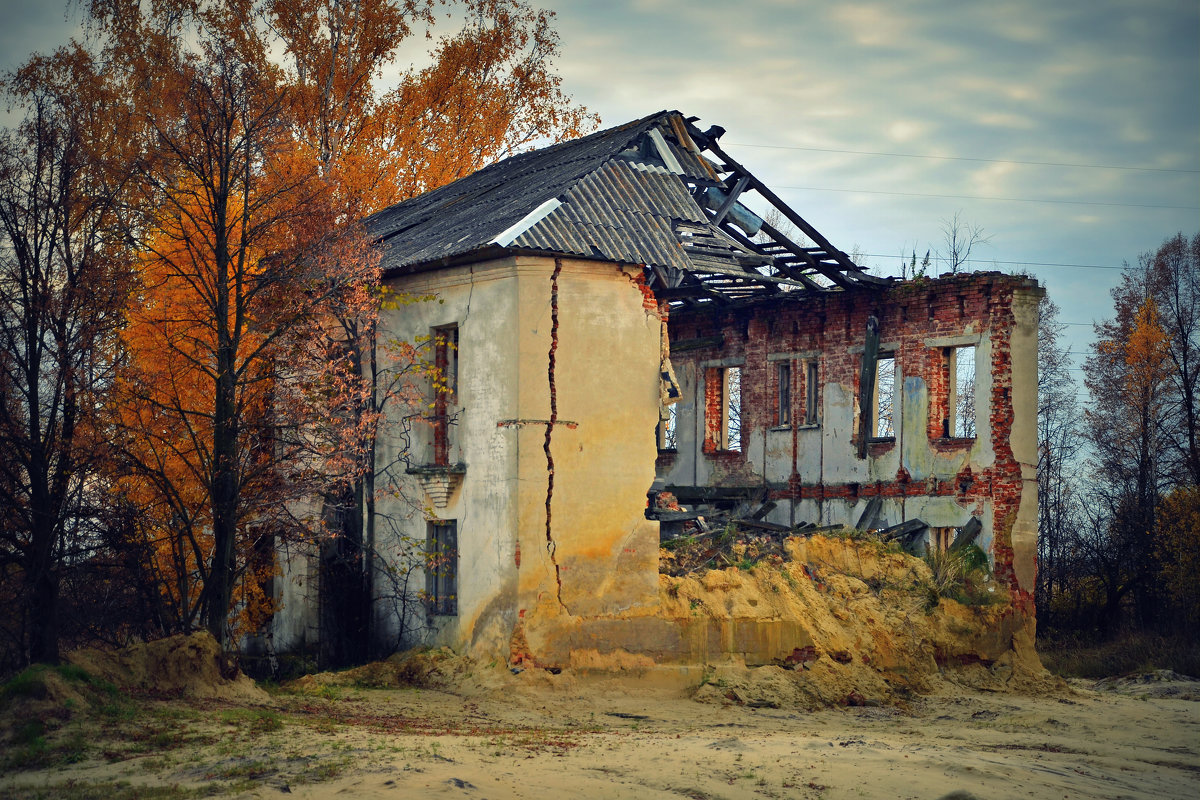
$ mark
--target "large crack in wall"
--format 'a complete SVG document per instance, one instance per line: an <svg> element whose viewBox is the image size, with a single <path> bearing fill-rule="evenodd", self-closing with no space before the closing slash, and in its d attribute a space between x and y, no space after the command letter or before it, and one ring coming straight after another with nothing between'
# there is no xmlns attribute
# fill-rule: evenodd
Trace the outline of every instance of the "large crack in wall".
<svg viewBox="0 0 1200 800"><path fill-rule="evenodd" d="M550 411L545 433L544 448L547 464L547 489L545 505L545 531L547 552L554 567L557 591L557 599L560 606L567 610L562 598L562 584L559 564L556 557L557 546L552 533L552 503L555 473L553 457L551 450L552 434L557 421L556 374L556 354L558 343L559 317L558 294L558 281L562 268L562 258L555 258L551 281L551 340L548 356L548 375L550 398Z"/></svg>

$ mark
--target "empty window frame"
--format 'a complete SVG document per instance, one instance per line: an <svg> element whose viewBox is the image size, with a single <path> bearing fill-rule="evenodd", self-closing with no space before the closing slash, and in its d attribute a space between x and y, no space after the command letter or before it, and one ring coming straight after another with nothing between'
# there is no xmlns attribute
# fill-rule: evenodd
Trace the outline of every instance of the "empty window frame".
<svg viewBox="0 0 1200 800"><path fill-rule="evenodd" d="M450 406L457 403L458 373L459 330L456 324L433 329L432 336L434 351L434 369L433 373L434 405L433 425L434 439L434 464L446 466L449 462L449 449Z"/></svg>
<svg viewBox="0 0 1200 800"><path fill-rule="evenodd" d="M737 451L741 451L742 409L742 371L740 367L730 367L725 370L725 420L724 443L723 449Z"/></svg>
<svg viewBox="0 0 1200 800"><path fill-rule="evenodd" d="M927 545L927 549L932 552L944 552L948 551L954 541L957 531L956 527L931 527L929 530L929 541Z"/></svg>
<svg viewBox="0 0 1200 800"><path fill-rule="evenodd" d="M806 362L805 387L805 415L804 424L809 425L818 425L819 401L819 377L818 360L811 359Z"/></svg>
<svg viewBox="0 0 1200 800"><path fill-rule="evenodd" d="M947 434L955 438L976 438L976 346L970 346L948 348L949 366L949 386Z"/></svg>
<svg viewBox="0 0 1200 800"><path fill-rule="evenodd" d="M705 373L705 451L741 451L741 367L724 368L708 368Z"/></svg>
<svg viewBox="0 0 1200 800"><path fill-rule="evenodd" d="M877 366L874 399L875 438L894 438L896 434L896 426L899 421L897 414L896 373L896 361L893 353L880 353L877 360Z"/></svg>
<svg viewBox="0 0 1200 800"><path fill-rule="evenodd" d="M452 616L457 615L457 566L458 562L457 539L457 520L434 520L427 523L426 571L426 600L430 613L435 615Z"/></svg>
<svg viewBox="0 0 1200 800"><path fill-rule="evenodd" d="M791 401L792 397L792 373L790 361L778 362L776 368L777 385L776 398L776 424L781 427L790 426L792 419Z"/></svg>
<svg viewBox="0 0 1200 800"><path fill-rule="evenodd" d="M678 426L678 402L662 408L657 434L658 450L676 451L678 444L677 434Z"/></svg>

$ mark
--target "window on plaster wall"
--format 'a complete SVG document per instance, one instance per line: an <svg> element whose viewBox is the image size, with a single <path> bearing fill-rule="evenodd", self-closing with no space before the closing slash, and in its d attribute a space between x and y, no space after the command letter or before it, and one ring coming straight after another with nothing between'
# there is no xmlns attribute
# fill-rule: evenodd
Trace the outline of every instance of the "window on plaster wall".
<svg viewBox="0 0 1200 800"><path fill-rule="evenodd" d="M438 465L449 465L451 414L451 407L457 403L458 374L459 332L457 325L434 328L432 334L434 350L434 372L433 377L434 399L433 429L434 433L434 463Z"/></svg>
<svg viewBox="0 0 1200 800"><path fill-rule="evenodd" d="M950 416L948 428L951 435L956 438L976 438L976 346L950 348L950 402L948 403Z"/></svg>
<svg viewBox="0 0 1200 800"><path fill-rule="evenodd" d="M899 421L897 413L896 374L896 361L893 353L881 353L878 357L875 390L875 438L895 438L896 425Z"/></svg>
<svg viewBox="0 0 1200 800"><path fill-rule="evenodd" d="M708 368L705 373L705 451L741 451L741 367L723 368Z"/></svg>
<svg viewBox="0 0 1200 800"><path fill-rule="evenodd" d="M427 522L426 572L426 600L430 613L434 615L453 616L457 614L457 565L458 561L457 540L457 520L434 520Z"/></svg>
<svg viewBox="0 0 1200 800"><path fill-rule="evenodd" d="M777 380L777 390L776 394L777 404L776 425L781 426L787 426L791 424L791 363L784 361L777 364L776 374Z"/></svg>
<svg viewBox="0 0 1200 800"><path fill-rule="evenodd" d="M953 527L934 527L930 529L928 549L934 552L944 552L949 549L955 538L957 529Z"/></svg>
<svg viewBox="0 0 1200 800"><path fill-rule="evenodd" d="M811 359L806 363L805 390L805 425L818 425L819 395L819 378L818 363L816 359Z"/></svg>
<svg viewBox="0 0 1200 800"><path fill-rule="evenodd" d="M678 411L678 402L664 407L660 419L657 432L658 449L673 451L677 449Z"/></svg>

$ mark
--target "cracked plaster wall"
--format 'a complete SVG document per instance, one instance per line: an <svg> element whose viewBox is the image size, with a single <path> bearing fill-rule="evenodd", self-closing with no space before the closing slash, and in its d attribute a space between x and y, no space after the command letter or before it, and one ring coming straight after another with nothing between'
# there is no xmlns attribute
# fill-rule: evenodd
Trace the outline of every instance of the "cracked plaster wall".
<svg viewBox="0 0 1200 800"><path fill-rule="evenodd" d="M518 257L413 275L392 281L392 288L413 294L435 294L438 299L388 312L382 324L389 335L413 341L438 325L459 325L459 420L451 431L451 445L467 470L445 508L407 509L401 501L387 501L385 510L401 519L401 530L423 542L427 517L458 521L458 616L435 617L427 641L490 657L501 654L541 661L570 658L558 645L570 633L579 633L593 621L657 602L658 524L644 518L646 492L654 479L654 429L658 415L658 372L661 319L640 285L640 270L593 262L548 258ZM547 427L551 414L550 351L553 344L556 421L548 438L553 467L553 491L548 493ZM419 427L413 451L418 461L427 455L431 431ZM403 443L392 441L380 459L395 457ZM406 493L421 498L420 485L410 479ZM552 518L547 535L547 494Z"/></svg>

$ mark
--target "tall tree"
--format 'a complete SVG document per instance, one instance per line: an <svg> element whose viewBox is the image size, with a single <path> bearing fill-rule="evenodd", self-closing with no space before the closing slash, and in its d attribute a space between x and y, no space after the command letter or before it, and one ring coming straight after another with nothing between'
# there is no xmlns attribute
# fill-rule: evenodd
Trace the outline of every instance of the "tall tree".
<svg viewBox="0 0 1200 800"><path fill-rule="evenodd" d="M33 60L5 81L5 97L25 114L22 122L0 138L0 508L0 571L9 578L15 569L25 585L18 598L7 598L21 610L22 629L16 637L30 661L58 660L60 572L64 562L83 557L89 544L88 526L95 518L96 473L107 448L100 413L105 406L115 360L114 343L129 282L127 265L115 231L117 202L129 173L129 148L121 136L123 102L107 91L96 63L81 47L73 46Z"/></svg>
<svg viewBox="0 0 1200 800"><path fill-rule="evenodd" d="M167 513L162 522L176 539L164 538L179 585L180 624L186 626L195 614L219 641L226 642L235 587L250 564L255 539L291 522L288 502L303 493L304 465L281 468L278 430L304 423L287 415L299 406L288 397L303 380L280 353L285 341L329 299L363 278L361 263L339 259L337 225L313 178L296 167L286 114L288 98L282 71L270 60L270 45L257 8L249 2L155 4L145 13L115 4L97 9L110 34L108 56L126 70L125 88L136 104L148 154L140 179L139 216L129 228L141 255L139 294L125 339L130 363L122 384L126 401L125 452L141 477L141 488Z"/></svg>
<svg viewBox="0 0 1200 800"><path fill-rule="evenodd" d="M1115 318L1096 325L1097 338L1086 379L1093 405L1085 414L1085 428L1092 452L1093 494L1106 513L1105 534L1106 556L1121 568L1102 571L1106 598L1104 617L1110 625L1115 621L1122 599L1132 592L1143 625L1160 617L1163 587L1156 578L1160 565L1154 539L1158 534L1156 512L1162 497L1172 488L1194 486L1195 430L1197 415L1197 355L1200 351L1200 324L1196 318L1200 235L1190 242L1181 235L1166 241L1155 254L1147 253L1123 273L1121 284L1113 290Z"/></svg>
<svg viewBox="0 0 1200 800"><path fill-rule="evenodd" d="M334 508L325 523L360 550L363 526L372 531L376 426L396 376L412 366L380 359L376 323L381 295L378 270L359 223L367 212L460 176L544 137L553 140L578 133L592 118L562 95L549 63L558 45L547 15L516 0L472 0L462 4L468 21L458 33L438 40L430 67L402 72L396 90L381 93L377 85L403 40L433 20L432 3L371 0L185 0L148 4L90 0L94 23L141 117L137 135L148 155L140 179L139 217L127 228L141 253L139 298L126 337L130 368L120 384L127 397L124 451L137 473L123 484L128 498L150 509L148 538L180 628L198 618L223 642L234 592L266 539L307 520L291 520L289 499L324 495ZM312 444L339 440L317 452Z"/></svg>
<svg viewBox="0 0 1200 800"><path fill-rule="evenodd" d="M402 41L433 21L431 2L389 3L378 0L327 0L311 3L277 0L270 4L270 20L286 51L296 158L320 178L338 217L352 223L365 214L449 182L530 145L536 139L556 141L580 134L595 122L585 109L570 104L550 66L558 47L549 12L534 10L518 0L473 0L460 4L467 18L463 28L438 42L428 68L401 70L397 88L383 93L378 87L383 70L393 66ZM377 464L377 443L388 408L413 402L412 374L431 370L421 354L408 348L381 347L378 329L379 304L387 294L375 285L372 304L358 295L319 320L311 337L331 363L342 365L338 380L358 402L340 416L357 434L343 440L347 457L325 491L326 518L338 533L322 546L329 574L343 577L327 582L330 598L321 607L339 610L340 621L324 637L332 664L363 657L355 648L372 642L377 477L380 490L395 492L400 488L389 465ZM404 304L412 299L387 295L387 303Z"/></svg>
<svg viewBox="0 0 1200 800"><path fill-rule="evenodd" d="M1039 623L1054 623L1056 600L1064 595L1075 576L1073 554L1079 551L1074 540L1080 525L1078 484L1075 473L1081 456L1080 413L1075 393L1076 385L1071 375L1070 353L1061 346L1061 337L1064 327L1058 320L1058 306L1045 295L1039 303L1038 354L1038 434L1039 542L1037 599Z"/></svg>
<svg viewBox="0 0 1200 800"><path fill-rule="evenodd" d="M1161 327L1166 339L1166 365L1169 387L1165 412L1170 423L1164 432L1166 441L1165 466L1172 482L1181 486L1200 486L1200 232L1188 239L1180 233L1166 240L1153 255L1145 254L1140 261L1140 268L1145 271L1148 293L1155 299Z"/></svg>

